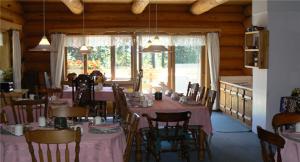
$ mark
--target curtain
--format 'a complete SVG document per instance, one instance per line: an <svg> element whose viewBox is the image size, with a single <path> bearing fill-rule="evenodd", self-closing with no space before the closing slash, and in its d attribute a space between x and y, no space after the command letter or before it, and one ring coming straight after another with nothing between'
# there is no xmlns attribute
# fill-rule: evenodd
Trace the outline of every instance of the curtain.
<svg viewBox="0 0 300 162"><path fill-rule="evenodd" d="M13 60L13 77L15 89L21 89L21 47L20 40L19 31L13 31L12 34L12 42Z"/></svg>
<svg viewBox="0 0 300 162"><path fill-rule="evenodd" d="M209 65L210 71L211 89L217 91L217 95L216 100L214 103L213 109L215 110L219 109L219 95L218 80L219 72L220 54L219 37L218 33L208 33L207 36L207 48Z"/></svg>
<svg viewBox="0 0 300 162"><path fill-rule="evenodd" d="M66 36L66 41L65 39L66 44L64 44L68 47L75 47L79 48L83 45L86 44L84 45L92 47L105 46L109 46L120 45L120 44L124 45L128 45L132 46L132 36L130 35L117 35L119 36L111 35L89 35L87 36Z"/></svg>
<svg viewBox="0 0 300 162"><path fill-rule="evenodd" d="M200 46L205 45L205 36L199 35L173 35L175 36L169 35L158 35L159 37L159 39L162 45L167 46ZM152 40L154 39L155 35L139 35L138 38L138 42L139 46L145 47L149 39Z"/></svg>
<svg viewBox="0 0 300 162"><path fill-rule="evenodd" d="M50 63L51 77L52 87L55 88L60 88L61 86L61 80L63 67L64 61L64 56L65 38L66 36L63 34L52 34L51 37L51 45L53 50L51 51L50 56Z"/></svg>

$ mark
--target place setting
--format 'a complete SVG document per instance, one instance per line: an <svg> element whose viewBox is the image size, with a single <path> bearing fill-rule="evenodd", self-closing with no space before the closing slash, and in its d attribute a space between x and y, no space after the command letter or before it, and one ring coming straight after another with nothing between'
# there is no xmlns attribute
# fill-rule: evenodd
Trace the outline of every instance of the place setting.
<svg viewBox="0 0 300 162"><path fill-rule="evenodd" d="M119 123L114 123L104 122L103 118L99 116L95 116L97 117L93 117L95 118L89 122L89 132L93 134L109 134L116 133L120 131L121 131L121 127L120 127Z"/></svg>

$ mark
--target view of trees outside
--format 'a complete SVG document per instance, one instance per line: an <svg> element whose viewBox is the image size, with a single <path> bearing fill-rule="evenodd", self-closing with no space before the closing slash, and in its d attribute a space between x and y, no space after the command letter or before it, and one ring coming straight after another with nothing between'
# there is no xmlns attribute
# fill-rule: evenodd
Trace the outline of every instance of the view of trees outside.
<svg viewBox="0 0 300 162"><path fill-rule="evenodd" d="M79 74L83 73L84 69L84 67L83 63L84 63L82 54L79 53L79 48L69 47L67 47L67 73L74 73Z"/></svg>
<svg viewBox="0 0 300 162"><path fill-rule="evenodd" d="M193 83L200 83L200 74L201 68L200 64L201 52L201 46L176 46L175 49L175 91L178 92L182 93L186 93L188 82L190 81Z"/></svg>
<svg viewBox="0 0 300 162"><path fill-rule="evenodd" d="M103 73L105 73L105 75L109 80L111 77L111 57L110 46L99 46L97 47L89 47L91 51L91 53L87 55L87 66L88 73L90 73L94 70L99 70ZM83 55L79 53L79 49L74 47L67 47L67 73L69 73L74 72L78 74L82 74L84 72L83 69Z"/></svg>
<svg viewBox="0 0 300 162"><path fill-rule="evenodd" d="M90 73L94 70L98 70L101 71L109 80L111 77L111 55L110 46L96 46L98 47L93 47L92 50L91 54L88 55L88 59L87 63L88 67L88 73Z"/></svg>
<svg viewBox="0 0 300 162"><path fill-rule="evenodd" d="M131 78L131 46L126 45L122 46L120 45L115 47L116 51L115 49L115 79L118 80L130 80Z"/></svg>
<svg viewBox="0 0 300 162"><path fill-rule="evenodd" d="M162 53L143 53L142 56L142 64L143 74L142 91L146 93L152 91L152 87L154 86L158 86L160 82L164 82L166 85L168 81L168 52L164 52Z"/></svg>

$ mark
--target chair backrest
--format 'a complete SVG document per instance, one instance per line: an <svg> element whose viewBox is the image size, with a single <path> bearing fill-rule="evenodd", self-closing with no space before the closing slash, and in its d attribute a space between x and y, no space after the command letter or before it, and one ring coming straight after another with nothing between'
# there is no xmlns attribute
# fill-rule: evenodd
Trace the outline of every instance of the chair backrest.
<svg viewBox="0 0 300 162"><path fill-rule="evenodd" d="M134 88L133 88L135 92L139 91L140 89L141 83L143 76L143 71L144 70L140 69L135 82L134 84Z"/></svg>
<svg viewBox="0 0 300 162"><path fill-rule="evenodd" d="M114 96L114 100L115 112L114 112L117 117L120 117L120 110L121 112L120 106L119 93L118 95L119 91L118 93L119 86L115 83L113 83L112 86L112 88Z"/></svg>
<svg viewBox="0 0 300 162"><path fill-rule="evenodd" d="M201 88L200 86L196 97L196 101L202 103L203 103L203 100L206 88L203 86L201 86Z"/></svg>
<svg viewBox="0 0 300 162"><path fill-rule="evenodd" d="M55 96L57 97L55 98L62 98L63 94L63 92L62 88L48 88L44 89L46 88L40 88L42 89L38 89L37 92L38 95L43 97L43 96L49 99L48 97Z"/></svg>
<svg viewBox="0 0 300 162"><path fill-rule="evenodd" d="M47 88L51 88L52 84L51 79L47 72L44 72L45 88L46 87Z"/></svg>
<svg viewBox="0 0 300 162"><path fill-rule="evenodd" d="M130 160L131 151L133 146L132 147L134 139L134 138L137 132L139 122L140 118L140 116L138 114L134 113L130 115L132 116L130 122L128 129L129 128L127 133L126 140L127 143L125 151L123 156L124 162L129 162Z"/></svg>
<svg viewBox="0 0 300 162"><path fill-rule="evenodd" d="M208 94L205 104L206 106L209 110L210 116L212 114L212 110L216 97L217 92L214 90L210 90L209 89Z"/></svg>
<svg viewBox="0 0 300 162"><path fill-rule="evenodd" d="M1 107L7 105L7 101L3 91L0 91L0 103L1 101L0 105Z"/></svg>
<svg viewBox="0 0 300 162"><path fill-rule="evenodd" d="M80 128L77 128L77 130L66 129L62 130L40 130L26 131L25 134L26 141L28 145L30 154L32 158L32 162L37 162L38 158L41 162L45 161L44 158L48 159L47 161L51 162L54 157L57 159L53 161L61 161L61 155L65 155L64 160L65 158L65 162L69 162L70 157L69 156L70 153L69 148L69 143L75 142L75 162L79 162L79 157L80 145L81 135ZM33 143L39 144L38 145L38 151L34 151ZM58 146L63 144L65 144L65 149L64 151L60 151L61 147ZM51 145L56 145L53 149L55 148L56 150L52 152L50 148ZM42 147L44 143L47 147ZM36 155L40 156L37 158L35 156ZM45 150L43 151L43 148L45 148ZM54 156L52 157L52 153Z"/></svg>
<svg viewBox="0 0 300 162"><path fill-rule="evenodd" d="M146 117L148 121L150 132L153 134L155 134L155 138L166 139L172 140L180 138L182 138L183 133L187 132L189 120L191 116L191 112L189 111L185 111L187 112L180 112L164 113L160 113L156 112L156 118L151 117L147 114L142 114L142 116ZM164 128L164 133L163 131L162 135L160 131L158 131L160 126Z"/></svg>
<svg viewBox="0 0 300 162"><path fill-rule="evenodd" d="M1 110L0 115L0 123L7 124L8 122L7 118L7 114L6 114L5 110Z"/></svg>
<svg viewBox="0 0 300 162"><path fill-rule="evenodd" d="M65 117L74 118L81 117L85 117L86 121L88 119L89 111L90 110L84 107L72 107L64 108L66 107L62 107L60 108L52 108L54 109L50 108L49 111L49 116L52 117Z"/></svg>
<svg viewBox="0 0 300 162"><path fill-rule="evenodd" d="M16 124L20 124L33 122L37 122L40 115L41 116L47 116L48 106L48 100L46 99L31 100L27 99L24 99L20 100L12 100L11 102L14 118Z"/></svg>
<svg viewBox="0 0 300 162"><path fill-rule="evenodd" d="M198 92L199 88L199 84L197 83L193 83L189 82L188 85L186 96L190 96L192 100L196 100L196 99Z"/></svg>
<svg viewBox="0 0 300 162"><path fill-rule="evenodd" d="M81 106L88 106L86 105L93 107L94 105L95 97L94 82L92 78L91 79L89 75L80 74L74 81L73 79L72 90L72 97L74 105Z"/></svg>
<svg viewBox="0 0 300 162"><path fill-rule="evenodd" d="M278 133L278 129L280 129L282 132L284 128L284 126L287 126L295 124L298 122L300 122L300 114L298 113L282 112L284 113L279 113L273 116L272 121L272 125L275 132L276 133Z"/></svg>
<svg viewBox="0 0 300 162"><path fill-rule="evenodd" d="M285 143L285 140L280 136L271 132L265 130L259 126L257 126L257 131L258 137L260 140L261 147L261 151L262 157L264 162L275 162L275 153L277 153L277 162L281 162L281 155L280 150L284 147Z"/></svg>
<svg viewBox="0 0 300 162"><path fill-rule="evenodd" d="M206 105L207 99L209 94L210 88L205 88L205 90L202 102L204 102L201 104Z"/></svg>
<svg viewBox="0 0 300 162"><path fill-rule="evenodd" d="M128 112L128 110L129 112L128 107L125 94L124 95L123 89L119 87L118 90L118 104L120 111L120 117L122 121L125 121L127 117Z"/></svg>

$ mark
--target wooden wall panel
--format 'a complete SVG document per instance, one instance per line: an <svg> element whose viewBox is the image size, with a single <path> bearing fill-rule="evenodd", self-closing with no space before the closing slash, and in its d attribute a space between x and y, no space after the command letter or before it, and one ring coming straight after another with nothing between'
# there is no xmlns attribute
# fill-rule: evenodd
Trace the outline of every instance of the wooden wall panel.
<svg viewBox="0 0 300 162"><path fill-rule="evenodd" d="M190 29L195 29L207 31L219 31L220 35L221 54L220 69L220 75L242 75L244 70L243 63L243 45L245 28L243 23L247 17L244 13L246 6L238 5L222 5L211 10L206 13L197 16L190 13L190 5L174 5L158 4L158 28L159 32L163 32L170 33L173 29L178 28L182 29L181 35ZM84 6L86 7L85 16L85 24L86 30L86 34L102 34L103 29L109 29L113 28L120 32L116 29L124 29L129 28L138 30L143 29L148 30L148 7L142 14L136 15L131 13L131 4L94 4L88 3ZM46 27L47 33L49 36L49 31L62 32L73 34L80 34L82 26L82 15L77 15L73 14L61 3L56 3L46 3ZM34 2L22 2L24 12L25 24L24 28L25 34L25 48L29 49L35 46L42 35L42 3ZM32 65L27 69L43 66L41 69L45 69L49 68L49 59L43 59L38 63L32 60ZM154 30L155 26L155 7L152 5L151 12L151 29ZM32 53L27 51L25 55L29 55ZM98 28L100 32L96 32Z"/></svg>

